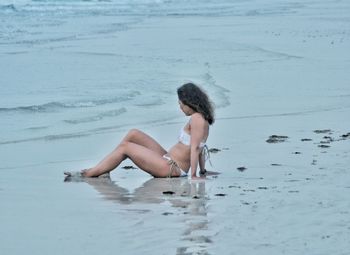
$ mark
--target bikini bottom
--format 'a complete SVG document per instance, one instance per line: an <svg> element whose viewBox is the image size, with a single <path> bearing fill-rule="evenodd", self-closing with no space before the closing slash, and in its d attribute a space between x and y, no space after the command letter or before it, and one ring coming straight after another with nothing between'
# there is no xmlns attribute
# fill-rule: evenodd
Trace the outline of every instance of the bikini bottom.
<svg viewBox="0 0 350 255"><path fill-rule="evenodd" d="M179 172L180 172L180 177L186 177L187 175L187 173L182 169L178 166L177 162L176 162L170 158L166 153L164 156L163 154L163 158L167 160L169 165L170 165L170 169L169 174L167 177L172 177L173 172L176 170Z"/></svg>

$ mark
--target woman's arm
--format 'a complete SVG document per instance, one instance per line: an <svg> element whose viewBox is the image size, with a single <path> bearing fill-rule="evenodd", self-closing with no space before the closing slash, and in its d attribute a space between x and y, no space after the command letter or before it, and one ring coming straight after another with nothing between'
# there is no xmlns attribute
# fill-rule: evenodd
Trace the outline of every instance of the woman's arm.
<svg viewBox="0 0 350 255"><path fill-rule="evenodd" d="M190 156L191 164L191 177L196 177L197 168L199 163L201 170L201 166L203 166L202 161L200 158L201 151L200 144L203 140L205 134L205 130L206 124L204 118L198 113L194 113L191 117L191 148L191 158Z"/></svg>
<svg viewBox="0 0 350 255"><path fill-rule="evenodd" d="M191 177L196 177L196 175L199 159L199 152L198 148L195 148L197 147L193 145L193 147L191 144Z"/></svg>
<svg viewBox="0 0 350 255"><path fill-rule="evenodd" d="M200 175L202 175L206 173L205 164L205 157L203 149L202 151L199 155L199 163L200 171Z"/></svg>

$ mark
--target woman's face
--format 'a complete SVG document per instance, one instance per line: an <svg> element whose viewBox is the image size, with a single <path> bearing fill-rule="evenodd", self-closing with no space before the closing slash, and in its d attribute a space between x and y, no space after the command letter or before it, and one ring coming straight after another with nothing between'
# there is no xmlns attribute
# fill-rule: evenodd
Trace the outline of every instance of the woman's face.
<svg viewBox="0 0 350 255"><path fill-rule="evenodd" d="M184 113L186 116L189 116L193 114L194 112L194 110L188 106L184 104L183 103L181 100L179 100L179 104L180 108Z"/></svg>

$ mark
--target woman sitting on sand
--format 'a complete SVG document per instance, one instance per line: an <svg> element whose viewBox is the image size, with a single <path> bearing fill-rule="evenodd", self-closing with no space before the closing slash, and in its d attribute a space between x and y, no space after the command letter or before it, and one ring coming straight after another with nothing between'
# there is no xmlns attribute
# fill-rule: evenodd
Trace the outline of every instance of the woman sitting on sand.
<svg viewBox="0 0 350 255"><path fill-rule="evenodd" d="M191 178L197 178L196 174L198 165L200 168L200 175L205 174L205 157L206 143L209 133L209 125L214 124L214 114L213 107L206 93L193 83L187 83L177 89L180 108L186 116L191 116L189 121L181 130L178 142L167 151L157 142L145 133L135 129L130 130L117 147L98 164L90 169L82 170L79 174L84 177L97 177L103 174L108 173L120 165L121 162L127 158L131 159L139 168L155 177L178 177L187 176L190 168ZM72 172L65 172L66 175L72 176Z"/></svg>

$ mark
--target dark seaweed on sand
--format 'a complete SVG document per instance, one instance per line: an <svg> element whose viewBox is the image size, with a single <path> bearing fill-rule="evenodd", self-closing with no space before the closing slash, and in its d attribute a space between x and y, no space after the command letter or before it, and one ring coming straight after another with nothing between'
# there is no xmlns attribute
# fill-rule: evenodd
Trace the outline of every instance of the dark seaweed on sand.
<svg viewBox="0 0 350 255"><path fill-rule="evenodd" d="M172 195L176 193L172 191L171 191L163 191L163 194L168 195Z"/></svg>
<svg viewBox="0 0 350 255"><path fill-rule="evenodd" d="M323 148L329 148L330 146L329 145L321 144L319 145L318 146L318 147Z"/></svg>
<svg viewBox="0 0 350 255"><path fill-rule="evenodd" d="M243 166L241 167L237 167L237 170L241 172L245 171L247 168Z"/></svg>
<svg viewBox="0 0 350 255"><path fill-rule="evenodd" d="M221 151L220 149L216 148L210 148L209 151L211 153L217 153Z"/></svg>
<svg viewBox="0 0 350 255"><path fill-rule="evenodd" d="M304 142L308 141L312 141L312 139L308 138L304 138L300 140Z"/></svg>
<svg viewBox="0 0 350 255"><path fill-rule="evenodd" d="M215 196L226 196L226 194L222 193L219 193L215 194Z"/></svg>
<svg viewBox="0 0 350 255"><path fill-rule="evenodd" d="M127 170L134 169L138 169L136 167L132 166L124 166L120 168Z"/></svg>
<svg viewBox="0 0 350 255"><path fill-rule="evenodd" d="M333 131L329 129L324 129L322 130L314 130L314 133L319 134L330 133Z"/></svg>
<svg viewBox="0 0 350 255"><path fill-rule="evenodd" d="M279 143L284 142L289 138L288 136L280 135L272 135L265 141L268 143Z"/></svg>
<svg viewBox="0 0 350 255"><path fill-rule="evenodd" d="M341 134L341 138L345 139L350 138L350 132L347 133L342 135Z"/></svg>
<svg viewBox="0 0 350 255"><path fill-rule="evenodd" d="M330 136L324 136L323 139L325 139L331 142L332 141L334 141L334 138Z"/></svg>

